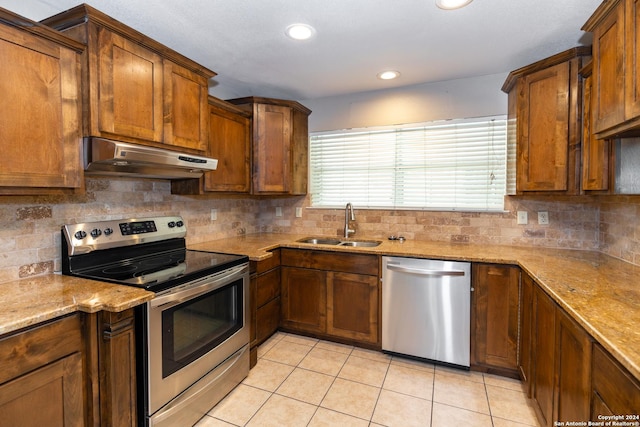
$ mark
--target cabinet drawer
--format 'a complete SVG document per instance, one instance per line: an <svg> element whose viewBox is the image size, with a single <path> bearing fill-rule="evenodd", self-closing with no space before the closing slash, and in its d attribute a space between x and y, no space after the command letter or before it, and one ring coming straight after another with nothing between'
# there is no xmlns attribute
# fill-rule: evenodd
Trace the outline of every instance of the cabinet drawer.
<svg viewBox="0 0 640 427"><path fill-rule="evenodd" d="M257 342L261 343L270 336L278 329L280 317L281 301L279 297L272 300L257 310Z"/></svg>
<svg viewBox="0 0 640 427"><path fill-rule="evenodd" d="M592 417L602 414L594 412L603 405L613 414L636 414L640 406L640 384L617 362L610 357L600 345L594 343L593 348L592 371L592 387L593 391L592 396L593 401L592 412Z"/></svg>
<svg viewBox="0 0 640 427"><path fill-rule="evenodd" d="M259 308L266 304L266 303L280 295L280 281L281 277L280 268L276 268L262 275L257 277L257 307Z"/></svg>
<svg viewBox="0 0 640 427"><path fill-rule="evenodd" d="M275 250L270 252L274 255L269 258L259 261L250 261L250 270L252 274L254 273L261 274L274 268L280 266L281 262L280 249Z"/></svg>
<svg viewBox="0 0 640 427"><path fill-rule="evenodd" d="M23 332L0 339L0 364L3 368L0 373L0 383L4 382L63 357L82 350L81 322L80 315L76 314L56 321L38 326Z"/></svg>
<svg viewBox="0 0 640 427"><path fill-rule="evenodd" d="M349 273L379 276L378 260L378 256L374 255L337 252L330 252L310 250L282 249L281 260L283 266L288 266Z"/></svg>

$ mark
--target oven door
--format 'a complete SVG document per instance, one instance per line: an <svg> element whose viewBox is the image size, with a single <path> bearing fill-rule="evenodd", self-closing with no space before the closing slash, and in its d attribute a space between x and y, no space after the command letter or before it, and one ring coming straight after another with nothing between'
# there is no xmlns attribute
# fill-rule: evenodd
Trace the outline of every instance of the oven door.
<svg viewBox="0 0 640 427"><path fill-rule="evenodd" d="M147 304L147 365L148 415L152 415L249 343L249 271L248 264L243 264L197 280L159 294Z"/></svg>

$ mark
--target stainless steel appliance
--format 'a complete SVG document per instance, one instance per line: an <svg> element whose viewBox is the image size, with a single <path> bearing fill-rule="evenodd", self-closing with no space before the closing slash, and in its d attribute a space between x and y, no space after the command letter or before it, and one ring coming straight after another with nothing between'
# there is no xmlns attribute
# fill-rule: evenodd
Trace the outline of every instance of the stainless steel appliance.
<svg viewBox="0 0 640 427"><path fill-rule="evenodd" d="M158 426L192 425L247 376L249 369L249 273L248 258L243 256L187 250L185 245L186 227L181 217L160 217L96 222L66 225L62 229L62 269L64 274L141 287L157 293L155 298L136 309L136 322L139 407L139 425Z"/></svg>
<svg viewBox="0 0 640 427"><path fill-rule="evenodd" d="M197 178L201 177L205 171L216 170L218 160L210 158L164 149L94 137L84 138L84 163L86 175L131 176L146 178L174 179Z"/></svg>
<svg viewBox="0 0 640 427"><path fill-rule="evenodd" d="M382 290L382 347L383 351L411 356L466 368L470 367L470 300L471 296L470 263L394 257L383 257Z"/></svg>

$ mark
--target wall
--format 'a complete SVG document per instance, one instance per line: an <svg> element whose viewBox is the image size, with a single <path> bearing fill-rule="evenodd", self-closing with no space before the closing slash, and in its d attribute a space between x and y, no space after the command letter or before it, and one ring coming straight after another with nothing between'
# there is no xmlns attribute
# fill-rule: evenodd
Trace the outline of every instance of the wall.
<svg viewBox="0 0 640 427"><path fill-rule="evenodd" d="M396 89L383 90L301 101L301 103L313 111L309 119L310 132L341 129L399 124L506 114L507 108L507 95L500 90L508 74L495 74L472 78L417 85Z"/></svg>

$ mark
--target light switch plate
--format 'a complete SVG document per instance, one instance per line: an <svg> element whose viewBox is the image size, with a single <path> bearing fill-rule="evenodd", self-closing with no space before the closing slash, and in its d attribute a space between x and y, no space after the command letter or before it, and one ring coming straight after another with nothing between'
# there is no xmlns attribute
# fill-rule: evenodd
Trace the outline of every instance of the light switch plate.
<svg viewBox="0 0 640 427"><path fill-rule="evenodd" d="M527 211L517 211L517 224L521 225L525 225L528 224L528 218Z"/></svg>
<svg viewBox="0 0 640 427"><path fill-rule="evenodd" d="M296 207L295 214L297 218L301 218L302 216L302 211L303 213L302 207Z"/></svg>
<svg viewBox="0 0 640 427"><path fill-rule="evenodd" d="M217 219L217 209L211 209L210 217L212 221L218 220Z"/></svg>
<svg viewBox="0 0 640 427"><path fill-rule="evenodd" d="M279 206L275 208L275 216L278 217L282 217L283 213L282 215L282 207Z"/></svg>

